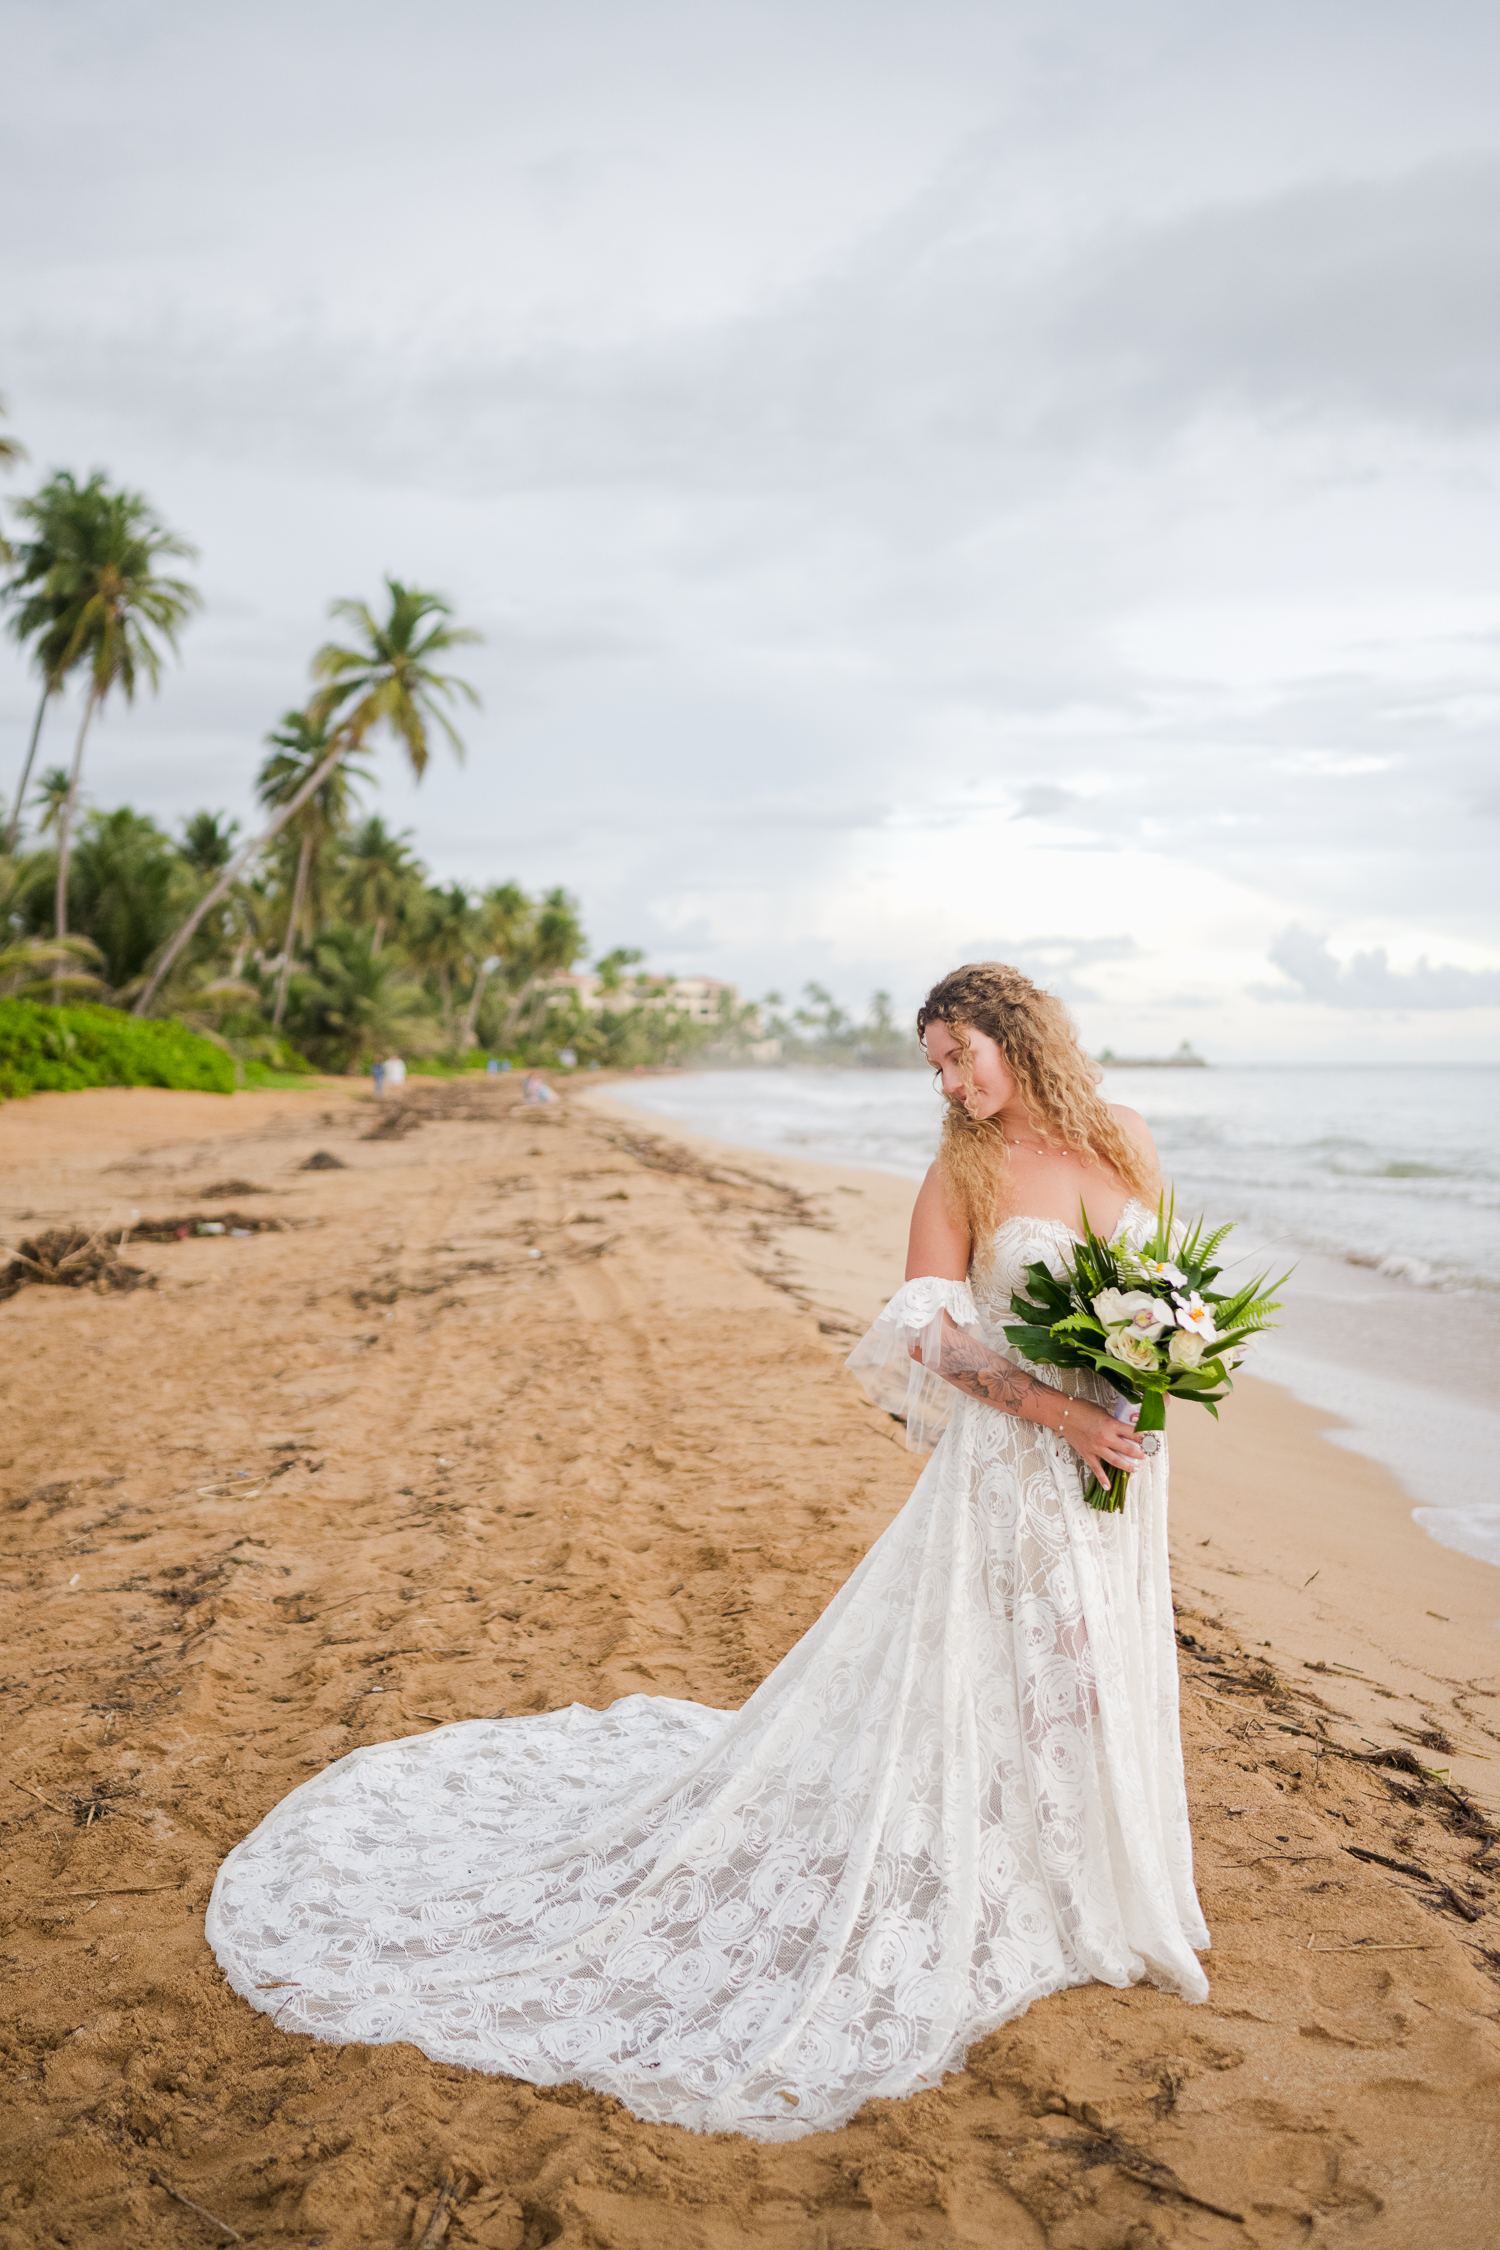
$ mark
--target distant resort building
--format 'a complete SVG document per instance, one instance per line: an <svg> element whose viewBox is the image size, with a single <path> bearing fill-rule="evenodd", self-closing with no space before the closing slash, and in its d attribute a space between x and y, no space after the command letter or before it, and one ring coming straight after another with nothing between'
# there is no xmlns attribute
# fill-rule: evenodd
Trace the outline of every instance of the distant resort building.
<svg viewBox="0 0 1500 2250"><path fill-rule="evenodd" d="M562 972L553 980L557 986L573 991L582 1007L592 1012L605 1007L649 1006L674 1008L697 1022L716 1023L723 1013L739 1010L738 986L703 976L672 979L640 975L624 978L610 990L596 973L586 972Z"/></svg>

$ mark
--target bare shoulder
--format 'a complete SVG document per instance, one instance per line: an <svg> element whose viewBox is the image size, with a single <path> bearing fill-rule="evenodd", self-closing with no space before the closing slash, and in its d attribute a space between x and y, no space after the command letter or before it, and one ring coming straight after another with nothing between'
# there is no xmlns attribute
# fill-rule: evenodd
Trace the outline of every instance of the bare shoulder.
<svg viewBox="0 0 1500 2250"><path fill-rule="evenodd" d="M906 1279L934 1276L961 1280L967 1273L971 1248L968 1230L950 1209L939 1164L930 1166L917 1195L912 1215Z"/></svg>
<svg viewBox="0 0 1500 2250"><path fill-rule="evenodd" d="M1143 1116L1131 1107L1121 1104L1109 1104L1111 1114L1130 1139L1148 1158L1155 1168L1157 1162L1157 1153L1151 1132Z"/></svg>

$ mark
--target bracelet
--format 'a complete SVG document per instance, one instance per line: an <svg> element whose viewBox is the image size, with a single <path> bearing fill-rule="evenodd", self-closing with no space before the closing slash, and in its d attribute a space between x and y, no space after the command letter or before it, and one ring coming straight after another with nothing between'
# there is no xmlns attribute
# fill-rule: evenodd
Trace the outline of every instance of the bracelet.
<svg viewBox="0 0 1500 2250"><path fill-rule="evenodd" d="M1072 1400L1064 1408L1058 1428L1058 1434L1061 1434L1071 1409Z"/></svg>

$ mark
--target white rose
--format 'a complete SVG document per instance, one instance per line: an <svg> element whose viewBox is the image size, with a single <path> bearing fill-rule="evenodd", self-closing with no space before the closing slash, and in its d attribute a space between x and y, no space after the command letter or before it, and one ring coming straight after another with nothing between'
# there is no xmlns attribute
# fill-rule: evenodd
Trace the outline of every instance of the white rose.
<svg viewBox="0 0 1500 2250"><path fill-rule="evenodd" d="M1106 1352L1127 1366L1140 1370L1153 1370L1159 1366L1159 1355L1152 1343L1128 1328L1121 1328L1110 1332L1106 1344Z"/></svg>
<svg viewBox="0 0 1500 2250"><path fill-rule="evenodd" d="M1169 1363L1174 1366L1191 1369L1197 1367L1204 1357L1205 1341L1201 1336L1179 1330L1173 1334L1167 1347Z"/></svg>
<svg viewBox="0 0 1500 2250"><path fill-rule="evenodd" d="M1192 1291L1179 1303L1176 1314L1177 1325L1182 1330L1199 1336L1206 1342L1216 1340L1217 1332L1210 1307L1205 1304L1197 1291Z"/></svg>
<svg viewBox="0 0 1500 2250"><path fill-rule="evenodd" d="M1125 1324L1138 1335L1153 1339L1166 1327L1172 1325L1173 1315L1169 1305L1142 1290L1124 1291L1112 1289L1101 1292L1093 1301L1093 1310L1107 1329Z"/></svg>

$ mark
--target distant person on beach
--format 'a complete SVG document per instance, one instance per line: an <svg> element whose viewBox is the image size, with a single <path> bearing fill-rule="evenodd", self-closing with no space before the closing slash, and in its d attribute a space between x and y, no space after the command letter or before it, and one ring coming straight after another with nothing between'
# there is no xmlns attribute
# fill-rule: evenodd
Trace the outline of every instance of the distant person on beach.
<svg viewBox="0 0 1500 2250"><path fill-rule="evenodd" d="M377 1098L383 1096L385 1084L385 1063L377 1058L372 1064L371 1071L374 1092Z"/></svg>
<svg viewBox="0 0 1500 2250"><path fill-rule="evenodd" d="M398 1056L386 1059L383 1068L384 1084L398 1091L403 1087L407 1075L406 1066L403 1059Z"/></svg>
<svg viewBox="0 0 1500 2250"><path fill-rule="evenodd" d="M528 1071L523 1080L523 1102L529 1106L538 1106L550 1103L557 1097L535 1071Z"/></svg>
<svg viewBox="0 0 1500 2250"><path fill-rule="evenodd" d="M223 1863L208 1911L207 1935L236 1990L288 2032L336 2042L410 2042L435 2059L547 2086L576 2082L619 2099L644 2120L777 2142L845 2124L866 2102L932 2090L972 2044L1071 1985L1152 1983L1187 2002L1207 1998L1180 1740L1164 1447L1110 1410L1119 1394L1096 1373L1028 1363L1003 1326L1032 1265L1064 1271L1081 1223L1138 1252L1154 1232L1160 1168L1143 1119L1106 1102L1064 1007L1013 967L984 962L956 970L932 988L915 1022L947 1102L940 1151L915 1200L905 1281L848 1362L869 1395L932 1452L909 1499L826 1611L737 1711L641 1691L598 1711L579 1701L532 1717L470 1721L356 1750L294 1790ZM625 1271L602 1277L633 1349L716 1316L693 1302L672 1311ZM1088 1505L1087 1474L1106 1485L1116 1467L1131 1472L1126 1507L1112 1515ZM1048 2035L1088 2057L1099 2011L1056 2019ZM681 1465L713 1478L713 1414L703 1401L701 1458ZM1164 2052L1194 2036L1153 2010ZM839 1490L840 1455L829 1452L817 1479ZM589 1369L559 1373L583 1402ZM496 1406L496 1443L516 1441ZM749 1488L714 1496L742 1507Z"/></svg>

